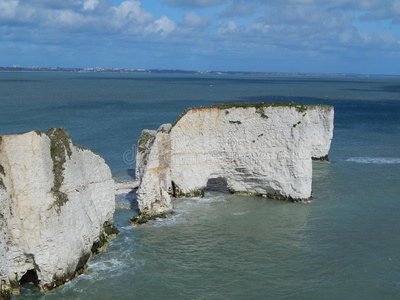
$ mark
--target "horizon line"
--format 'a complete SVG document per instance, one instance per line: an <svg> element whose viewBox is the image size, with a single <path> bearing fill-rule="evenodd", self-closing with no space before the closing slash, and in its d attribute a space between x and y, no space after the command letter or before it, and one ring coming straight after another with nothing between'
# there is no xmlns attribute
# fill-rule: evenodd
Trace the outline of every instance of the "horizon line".
<svg viewBox="0 0 400 300"><path fill-rule="evenodd" d="M217 70L195 70L175 69L153 68L149 69L139 68L128 68L106 67L90 67L86 68L82 67L42 67L38 66L28 67L24 67L17 65L11 66L0 66L0 72L24 72L28 71L33 72L69 72L92 73L162 73L191 74L197 74L228 75L247 75L290 75L317 76L325 75L326 76L341 76L345 77L348 76L367 77L371 76L382 77L400 77L400 74L377 74L363 73L329 72L325 73L315 72L278 71L239 71Z"/></svg>

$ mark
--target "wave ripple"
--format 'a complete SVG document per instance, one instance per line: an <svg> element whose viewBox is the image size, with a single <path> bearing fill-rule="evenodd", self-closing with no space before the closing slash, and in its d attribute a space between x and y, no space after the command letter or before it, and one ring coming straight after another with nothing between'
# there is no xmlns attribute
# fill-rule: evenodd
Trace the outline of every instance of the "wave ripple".
<svg viewBox="0 0 400 300"><path fill-rule="evenodd" d="M369 164L400 164L400 158L391 158L373 157L354 157L346 160L346 161L351 162Z"/></svg>

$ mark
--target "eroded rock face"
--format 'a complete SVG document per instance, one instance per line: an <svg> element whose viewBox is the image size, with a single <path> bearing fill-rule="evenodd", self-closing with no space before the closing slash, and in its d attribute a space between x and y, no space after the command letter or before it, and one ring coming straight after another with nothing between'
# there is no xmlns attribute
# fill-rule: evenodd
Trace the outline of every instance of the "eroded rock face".
<svg viewBox="0 0 400 300"><path fill-rule="evenodd" d="M36 131L15 135L0 135L0 263L1 297L7 299L12 294L18 294L20 285L23 281L31 281L43 291L48 291L64 283L84 271L86 263L91 255L104 249L107 245L107 240L118 232L113 225L113 215L115 206L114 195L114 182L109 168L101 157L87 149L72 143L67 132L63 129L50 129L46 134Z"/></svg>
<svg viewBox="0 0 400 300"><path fill-rule="evenodd" d="M311 158L326 160L333 135L333 107L329 106L274 103L237 104L232 103L187 110L173 125L162 125L156 133L152 133L152 141L140 150L147 155L139 155L138 167L142 169L137 174L141 182L138 192L138 202L141 213L156 214L171 207L170 197L192 196L202 196L209 178L221 178L225 180L230 191L236 193L249 194L296 201L305 200L311 198L312 168Z"/></svg>

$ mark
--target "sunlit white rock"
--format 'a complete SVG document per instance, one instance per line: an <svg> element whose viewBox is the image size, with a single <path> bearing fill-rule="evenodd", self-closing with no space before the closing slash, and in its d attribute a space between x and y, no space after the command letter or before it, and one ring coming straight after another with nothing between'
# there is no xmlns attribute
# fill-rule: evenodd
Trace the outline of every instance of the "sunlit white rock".
<svg viewBox="0 0 400 300"><path fill-rule="evenodd" d="M224 104L219 106L191 109L185 112L173 126L167 124L160 127L156 133L152 132L151 138L142 136L139 142L138 165L141 171L137 173L141 183L138 192L138 203L141 211L156 214L170 207L170 197L193 196L202 196L209 178L223 178L231 192L264 196L295 201L308 200L311 196L312 170L312 158L326 160L333 135L333 107L329 106L264 103L247 105L235 104Z"/></svg>
<svg viewBox="0 0 400 300"><path fill-rule="evenodd" d="M0 264L1 296L6 299L12 294L18 294L20 279L32 281L43 291L47 291L71 279L83 271L89 257L106 246L108 237L117 233L112 221L115 204L114 182L109 168L101 157L87 149L73 144L64 129L51 129L46 134L36 131L15 135L0 135ZM25 274L32 275L30 279L26 278Z"/></svg>

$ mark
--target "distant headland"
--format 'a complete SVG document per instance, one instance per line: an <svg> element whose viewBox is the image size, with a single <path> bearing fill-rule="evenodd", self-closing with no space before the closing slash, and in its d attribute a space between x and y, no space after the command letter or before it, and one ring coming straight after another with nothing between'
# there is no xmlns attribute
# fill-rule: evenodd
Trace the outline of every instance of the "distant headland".
<svg viewBox="0 0 400 300"><path fill-rule="evenodd" d="M344 77L356 77L360 78L379 77L383 77L398 78L400 75L370 74L360 74L338 73L329 73L295 72L270 72L236 71L222 71L200 70L163 69L136 69L114 68L105 68L101 67L91 68L77 68L55 67L41 67L37 66L31 67L22 67L18 65L10 66L6 66L0 67L0 72L63 72L86 73L144 73L167 74L194 74L217 75L249 75L284 76L305 76L316 77L321 76Z"/></svg>

